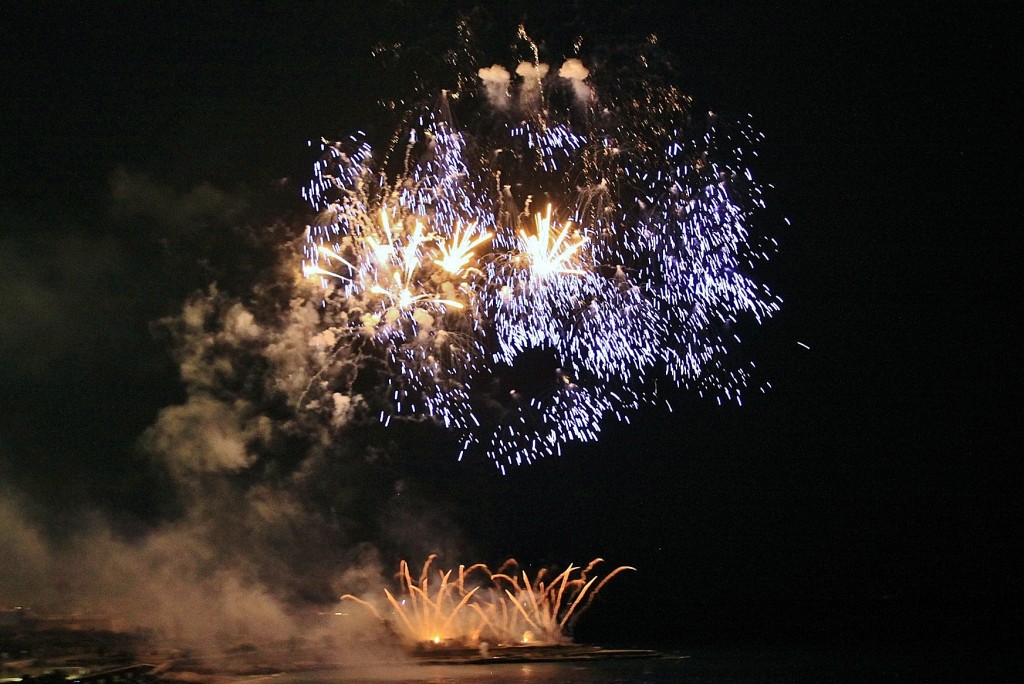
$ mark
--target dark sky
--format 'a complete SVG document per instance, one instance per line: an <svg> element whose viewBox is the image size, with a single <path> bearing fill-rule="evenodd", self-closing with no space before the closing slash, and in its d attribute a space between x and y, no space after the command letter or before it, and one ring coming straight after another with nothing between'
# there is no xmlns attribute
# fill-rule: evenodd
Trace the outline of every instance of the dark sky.
<svg viewBox="0 0 1024 684"><path fill-rule="evenodd" d="M485 465L460 463L435 449L401 461L381 482L404 481L428 497L448 489L451 503L438 507L469 549L493 563L509 555L537 564L605 558L641 568L607 595L587 629L600 638L626 639L606 615L633 612L637 638L826 633L836 635L915 630L948 638L967 625L1020 616L1020 480L1016 476L1021 421L1013 281L1021 219L1016 164L1022 126L1010 118L1020 90L1007 30L1013 12L1003 7L936 12L826 3L582 3L512 3L477 14L487 33L509 38L520 20L555 52L580 33L588 44L657 33L678 67L678 85L706 108L737 118L749 112L767 136L759 173L774 186L764 226L781 245L763 276L787 302L775 320L749 334L751 351L775 390L740 407L723 408L680 394L674 414L652 408L632 426L610 426L603 441L501 476ZM262 268L265 257L241 244L236 263L222 257L239 237L222 226L274 215L303 219L299 189L314 158L306 142L376 125L375 99L404 86L407 75L380 75L369 53L376 42L427 45L450 36L455 14L392 0L349 11L343 3L236 3L180 10L177 3L110 3L95 11L27 5L3 18L0 240L0 478L56 537L76 512L88 509L122 521L119 534L138 534L181 511L160 492L166 476L139 454L139 438L161 409L185 400L167 344L149 323L177 311L188 294L215 279L230 289L234 270Z"/></svg>

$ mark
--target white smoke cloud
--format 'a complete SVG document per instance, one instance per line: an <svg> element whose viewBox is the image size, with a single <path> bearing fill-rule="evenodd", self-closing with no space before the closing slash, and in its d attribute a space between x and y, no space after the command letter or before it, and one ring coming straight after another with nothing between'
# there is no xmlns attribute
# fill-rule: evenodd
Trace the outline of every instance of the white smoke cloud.
<svg viewBox="0 0 1024 684"><path fill-rule="evenodd" d="M329 392L327 385L313 386L320 372L330 367L340 340L333 329L322 329L316 303L316 293L311 293L307 299L294 299L282 315L283 321L263 339L263 356L274 370L269 379L273 386L273 390L282 394L295 406L317 398L310 393L319 396ZM352 400L357 403L361 401L357 396ZM344 424L338 423L334 427L341 428Z"/></svg>
<svg viewBox="0 0 1024 684"><path fill-rule="evenodd" d="M245 341L256 340L260 335L260 328L255 322L255 317L240 304L236 303L227 313L225 325L225 331L230 335L241 341Z"/></svg>
<svg viewBox="0 0 1024 684"><path fill-rule="evenodd" d="M506 110L510 103L510 95L509 91L511 76L509 72L502 66L496 64L489 67L482 68L477 72L482 81L488 100L492 107L498 110Z"/></svg>
<svg viewBox="0 0 1024 684"><path fill-rule="evenodd" d="M205 394L196 394L189 397L185 404L161 410L154 425L148 429L144 437L149 449L160 455L180 479L186 479L192 473L244 470L254 462L256 456L248 450L247 443L257 437L266 438L269 428L266 417L244 415L252 410L241 401L232 407Z"/></svg>
<svg viewBox="0 0 1024 684"><path fill-rule="evenodd" d="M34 523L15 494L5 491L0 492L0 607L20 606L36 617L81 615L105 621L112 630L144 631L157 649L187 649L198 655L220 655L225 648L243 643L267 646L288 642L308 644L326 650L316 657L354 667L381 667L383 663L401 666L406 658L369 613L349 609L342 619L330 611L295 612L272 582L261 576L262 555L270 549L252 549L249 556L225 557L224 548L211 534L212 520L192 517L165 526L134 542L116 537L99 518L90 517L76 536L62 544L55 543ZM382 572L379 557L371 547L359 547L338 574L338 585L363 593L379 595ZM281 515L282 507L274 506L267 510L274 517Z"/></svg>
<svg viewBox="0 0 1024 684"><path fill-rule="evenodd" d="M191 520L169 525L132 544L115 537L98 518L87 520L82 531L65 544L55 544L30 520L16 496L6 491L0 499L0 556L4 570L0 583L0 606L21 605L40 614L71 615L76 613L109 618L112 628L128 630L143 628L151 630L158 642L212 649L247 639L266 641L299 634L297 624L270 590L236 565L218 565L215 551Z"/></svg>
<svg viewBox="0 0 1024 684"><path fill-rule="evenodd" d="M0 575L0 607L20 605L26 596L39 596L38 578L49 576L51 565L46 541L41 531L28 521L22 510L16 493L0 488L0 568L4 569Z"/></svg>
<svg viewBox="0 0 1024 684"><path fill-rule="evenodd" d="M582 105L588 105L594 98L594 92L590 85L585 82L590 73L580 60L575 58L570 58L561 66L558 73L559 77L568 80L572 88L577 101Z"/></svg>
<svg viewBox="0 0 1024 684"><path fill-rule="evenodd" d="M549 66L543 63L521 62L516 69L516 74L523 78L519 92L519 103L521 108L526 111L535 110L541 106L542 82L549 70Z"/></svg>
<svg viewBox="0 0 1024 684"><path fill-rule="evenodd" d="M331 425L337 429L346 424L352 419L355 409L352 397L335 392L331 396L333 404L333 411L331 417Z"/></svg>
<svg viewBox="0 0 1024 684"><path fill-rule="evenodd" d="M521 80L518 86L518 106L525 112L537 109L542 104L543 82L551 69L548 64L523 61L517 65L515 72ZM491 107L503 111L508 109L512 101L511 94L511 74L502 66L496 64L479 70L478 74ZM568 58L557 71L558 77L568 82L578 103L582 106L592 103L595 97L594 89L587 81L590 75L589 69L578 58Z"/></svg>

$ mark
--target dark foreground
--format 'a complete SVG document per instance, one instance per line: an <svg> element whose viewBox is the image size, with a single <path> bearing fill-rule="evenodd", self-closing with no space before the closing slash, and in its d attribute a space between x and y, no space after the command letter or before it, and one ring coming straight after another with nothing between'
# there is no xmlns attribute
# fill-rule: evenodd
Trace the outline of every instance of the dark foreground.
<svg viewBox="0 0 1024 684"><path fill-rule="evenodd" d="M893 682L906 681L894 669L880 663L839 660L821 654L720 652L655 658L526 662L505 662L489 664L392 664L384 666L342 667L337 670L286 674L273 679L273 684L330 684L345 682L391 682L395 684L588 684L757 684L776 683L803 684L837 682Z"/></svg>
<svg viewBox="0 0 1024 684"><path fill-rule="evenodd" d="M866 657L852 658L826 652L787 650L727 650L657 651L642 649L605 649L589 646L494 649L488 654L458 649L440 649L406 655L402 652L350 654L343 658L308 658L308 654L256 650L210 657L173 657L163 661L153 653L130 660L124 652L116 657L68 657L52 659L49 665L32 658L33 667L19 668L17 664L29 665L29 660L7 661L0 679L28 684L220 684L327 684L357 682L390 682L394 684L500 683L569 684L592 682L596 684L641 683L652 684L723 683L738 684L836 682L893 682L905 680L892 664Z"/></svg>
<svg viewBox="0 0 1024 684"><path fill-rule="evenodd" d="M580 645L552 647L511 647L487 649L427 648L411 653L373 647L369 644L341 644L313 649L293 642L264 648L247 645L203 656L155 651L138 638L103 632L35 631L0 635L0 684L67 684L317 684L388 682L395 684L516 684L791 684L872 682L1021 681L1016 652L989 642L989 649L969 648L963 642L915 648L856 639L831 644L798 642L752 645L664 645L658 650L634 647L617 649Z"/></svg>

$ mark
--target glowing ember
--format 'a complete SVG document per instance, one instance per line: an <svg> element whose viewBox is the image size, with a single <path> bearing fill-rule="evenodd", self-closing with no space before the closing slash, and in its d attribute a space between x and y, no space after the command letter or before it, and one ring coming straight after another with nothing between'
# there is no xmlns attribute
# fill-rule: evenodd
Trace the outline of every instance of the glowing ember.
<svg viewBox="0 0 1024 684"><path fill-rule="evenodd" d="M431 555L425 563L418 578L414 581L406 562L402 560L398 576L400 588L396 595L384 589L389 610L368 600L347 594L340 598L360 603L381 620L394 628L408 644L443 644L474 645L485 642L496 645L550 645L571 643L570 632L575 622L607 582L621 572L635 569L627 566L620 566L601 579L590 575L602 559L596 559L583 568L572 565L546 582L547 571L540 570L532 580L526 571L516 572L518 565L515 560L509 559L494 573L482 563L467 567L460 565L456 574L451 570L431 570L435 555Z"/></svg>
<svg viewBox="0 0 1024 684"><path fill-rule="evenodd" d="M542 280L556 274L584 274L583 270L571 268L569 266L580 247L586 242L586 238L581 238L574 242L567 238L570 231L571 223L555 235L551 235L551 205L548 206L546 215L536 214L537 233L529 236L524 229L520 231L523 247L523 252L528 259L530 272L534 278Z"/></svg>
<svg viewBox="0 0 1024 684"><path fill-rule="evenodd" d="M467 269L472 258L472 249L492 238L492 233L486 232L477 238L472 234L472 225L470 229L464 232L457 229L448 242L439 242L438 249L441 259L435 259L435 263L449 273L456 276L460 275Z"/></svg>
<svg viewBox="0 0 1024 684"><path fill-rule="evenodd" d="M596 441L605 418L627 421L640 406L656 401L658 377L722 400L741 401L749 370L732 364L729 351L739 340L735 326L742 318L759 323L777 311L781 301L750 275L772 248L751 238L753 219L763 204L761 188L745 163L760 136L748 126L726 127L713 115L700 120L690 112L690 100L652 75L648 55L590 70L577 55L555 70L541 63L531 42L535 59L510 70L498 65L457 76L461 86L410 110L390 152L375 160L370 145L358 138L325 144L305 196L319 213L308 231L303 272L324 284L323 321L338 349L357 346L387 378L388 392L379 413L383 423L398 415L434 419L459 435L464 450L479 448L501 468L559 452L564 443ZM542 198L544 212L532 211L533 198Z"/></svg>

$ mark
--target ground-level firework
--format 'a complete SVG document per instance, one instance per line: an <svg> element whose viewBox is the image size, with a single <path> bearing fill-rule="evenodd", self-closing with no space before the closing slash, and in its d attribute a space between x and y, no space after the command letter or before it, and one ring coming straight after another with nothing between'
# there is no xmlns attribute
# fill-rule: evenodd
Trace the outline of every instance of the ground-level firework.
<svg viewBox="0 0 1024 684"><path fill-rule="evenodd" d="M341 599L353 601L363 606L383 622L408 646L427 645L462 646L558 645L571 643L571 630L576 621L610 579L633 568L621 565L602 577L593 574L602 560L597 558L583 568L571 565L556 575L550 576L547 570L539 570L533 578L511 558L493 573L484 563L443 570L432 567L436 556L431 555L424 564L418 578L414 579L407 562L402 561L398 572L399 590L394 594L385 588L386 604L347 594Z"/></svg>
<svg viewBox="0 0 1024 684"><path fill-rule="evenodd" d="M337 346L373 358L389 389L380 420L401 416L434 419L459 435L464 449L481 449L502 468L559 452L565 443L595 441L606 417L626 421L641 406L657 399L657 378L740 403L749 369L732 363L729 351L739 340L735 325L746 319L758 324L778 310L780 300L752 276L758 262L766 260L772 241L755 239L753 218L763 205L762 190L746 164L760 136L748 126L723 124L713 115L694 117L689 99L653 74L643 50L628 59L605 60L592 72L577 55L552 70L521 30L532 56L510 71L498 64L460 75L458 89L437 92L410 108L390 147L377 153L362 136L324 145L305 195L319 213L308 229L303 272L324 285L323 325Z"/></svg>

